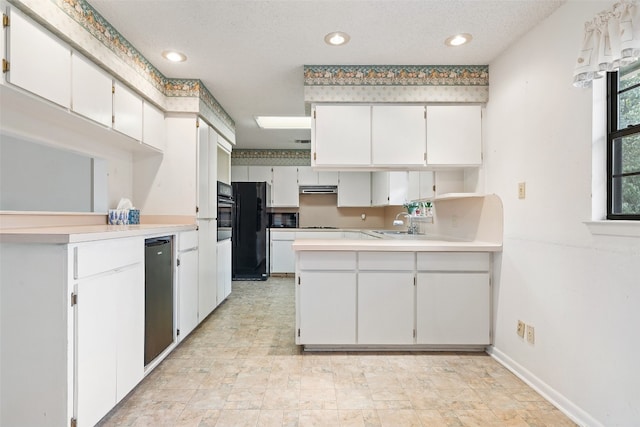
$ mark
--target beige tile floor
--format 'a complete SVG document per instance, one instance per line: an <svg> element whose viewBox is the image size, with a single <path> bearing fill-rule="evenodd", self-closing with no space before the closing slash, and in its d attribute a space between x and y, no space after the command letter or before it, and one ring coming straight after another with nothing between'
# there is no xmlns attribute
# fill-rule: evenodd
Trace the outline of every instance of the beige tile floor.
<svg viewBox="0 0 640 427"><path fill-rule="evenodd" d="M570 420L520 380L484 353L302 353L294 343L294 286L292 278L272 278L265 282L234 282L232 295L126 397L116 408L101 421L100 426L444 426L575 426Z"/></svg>

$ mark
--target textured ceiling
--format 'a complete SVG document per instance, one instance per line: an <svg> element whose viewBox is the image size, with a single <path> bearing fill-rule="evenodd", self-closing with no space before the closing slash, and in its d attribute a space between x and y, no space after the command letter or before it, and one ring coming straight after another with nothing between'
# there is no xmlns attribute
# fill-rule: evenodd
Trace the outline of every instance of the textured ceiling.
<svg viewBox="0 0 640 427"><path fill-rule="evenodd" d="M236 123L237 148L304 148L309 146L294 143L294 139L310 139L310 131L279 131L259 129L254 120L255 115L304 115L303 65L444 65L489 64L500 52L559 7L565 0L472 0L468 1L448 0L279 0L88 0L90 4L166 76L172 78L200 78ZM325 34L337 30L349 33L352 39L346 46L330 47L323 42ZM472 44L455 48L444 47L444 38L459 32L472 33ZM188 55L187 63L170 64L159 55L166 49L176 49Z"/></svg>

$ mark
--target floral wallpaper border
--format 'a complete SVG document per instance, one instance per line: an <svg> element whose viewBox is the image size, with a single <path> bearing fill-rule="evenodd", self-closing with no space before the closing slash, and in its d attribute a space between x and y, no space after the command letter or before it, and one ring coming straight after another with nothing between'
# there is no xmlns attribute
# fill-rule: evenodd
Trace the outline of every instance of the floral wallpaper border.
<svg viewBox="0 0 640 427"><path fill-rule="evenodd" d="M85 0L50 0L70 17L84 28L98 40L134 69L167 97L199 97L230 129L235 130L235 123L229 115L211 93L199 79L172 79L165 76L143 56L107 21Z"/></svg>
<svg viewBox="0 0 640 427"><path fill-rule="evenodd" d="M310 149L273 149L269 150L263 149L234 149L231 154L231 162L232 166L246 165L253 166L261 165L268 166L310 166Z"/></svg>
<svg viewBox="0 0 640 427"><path fill-rule="evenodd" d="M489 86L489 65L304 65L304 86L311 86Z"/></svg>

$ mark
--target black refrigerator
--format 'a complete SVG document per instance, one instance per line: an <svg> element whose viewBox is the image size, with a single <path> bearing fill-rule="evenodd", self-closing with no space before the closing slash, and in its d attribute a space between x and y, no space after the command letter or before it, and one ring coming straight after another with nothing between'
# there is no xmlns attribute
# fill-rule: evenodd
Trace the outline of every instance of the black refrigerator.
<svg viewBox="0 0 640 427"><path fill-rule="evenodd" d="M269 246L268 209L270 205L270 185L266 182L232 182L235 203L233 213L232 238L232 280L266 280L269 275Z"/></svg>

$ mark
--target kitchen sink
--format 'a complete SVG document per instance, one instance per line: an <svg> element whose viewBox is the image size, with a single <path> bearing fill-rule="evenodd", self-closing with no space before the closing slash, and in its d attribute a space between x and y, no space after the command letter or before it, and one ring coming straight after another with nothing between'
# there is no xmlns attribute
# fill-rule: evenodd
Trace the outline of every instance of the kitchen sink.
<svg viewBox="0 0 640 427"><path fill-rule="evenodd" d="M386 235L409 235L409 233L405 230L373 230L374 233ZM416 234L411 234L414 235Z"/></svg>
<svg viewBox="0 0 640 427"><path fill-rule="evenodd" d="M462 239L448 238L441 236L432 235L424 234L410 234L405 230L372 230L372 234L373 233L393 239L412 240L425 240L448 241L463 241Z"/></svg>

